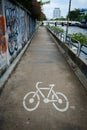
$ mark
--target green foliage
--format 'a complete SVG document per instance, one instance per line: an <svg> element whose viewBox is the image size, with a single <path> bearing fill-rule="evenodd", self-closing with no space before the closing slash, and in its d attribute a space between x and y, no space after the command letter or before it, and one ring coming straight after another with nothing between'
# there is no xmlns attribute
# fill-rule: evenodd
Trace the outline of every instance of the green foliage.
<svg viewBox="0 0 87 130"><path fill-rule="evenodd" d="M82 44L87 44L87 37L81 33L73 33L75 34L70 34L70 37L77 40Z"/></svg>
<svg viewBox="0 0 87 130"><path fill-rule="evenodd" d="M14 2L23 6L21 7L25 7L23 8L27 9L27 11L29 11L34 18L39 19L42 17L42 11L41 7L40 2L39 2L36 0L11 0Z"/></svg>
<svg viewBox="0 0 87 130"><path fill-rule="evenodd" d="M80 18L76 19L80 22L82 22L82 19L86 19L87 22L87 14L85 14L78 17Z"/></svg>
<svg viewBox="0 0 87 130"><path fill-rule="evenodd" d="M77 21L80 15L80 10L79 9L75 9L75 10L70 11L69 16L70 20L76 21L76 19Z"/></svg>
<svg viewBox="0 0 87 130"><path fill-rule="evenodd" d="M64 30L61 28L57 26L51 26L52 29L61 33L64 33Z"/></svg>
<svg viewBox="0 0 87 130"><path fill-rule="evenodd" d="M48 23L47 27L50 28L50 24Z"/></svg>
<svg viewBox="0 0 87 130"><path fill-rule="evenodd" d="M62 17L60 18L53 19L56 20L60 21L63 20L68 20L66 18Z"/></svg>
<svg viewBox="0 0 87 130"><path fill-rule="evenodd" d="M87 21L87 14L83 14L83 16L80 12L80 9L75 9L71 11L70 11L69 15L69 19L73 21L77 21L82 22L82 19L86 19Z"/></svg>
<svg viewBox="0 0 87 130"><path fill-rule="evenodd" d="M87 14L85 14L84 17L87 21Z"/></svg>

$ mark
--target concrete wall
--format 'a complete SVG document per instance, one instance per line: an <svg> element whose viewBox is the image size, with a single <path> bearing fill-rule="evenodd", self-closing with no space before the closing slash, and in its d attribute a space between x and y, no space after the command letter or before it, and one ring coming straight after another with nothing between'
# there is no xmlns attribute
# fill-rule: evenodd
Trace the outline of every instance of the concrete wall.
<svg viewBox="0 0 87 130"><path fill-rule="evenodd" d="M2 74L6 67L8 67L10 64L15 58L23 48L26 44L29 39L35 30L36 28L36 19L35 19L25 10L18 5L8 0L4 0L0 1L0 75Z"/></svg>

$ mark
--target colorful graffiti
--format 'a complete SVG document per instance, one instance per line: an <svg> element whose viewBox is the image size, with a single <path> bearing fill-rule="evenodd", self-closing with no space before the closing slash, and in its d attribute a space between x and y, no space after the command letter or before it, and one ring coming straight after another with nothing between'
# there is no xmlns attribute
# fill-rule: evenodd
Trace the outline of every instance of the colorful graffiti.
<svg viewBox="0 0 87 130"><path fill-rule="evenodd" d="M19 10L19 18L20 16L19 24L20 38L22 46L23 45L27 39L26 38L26 30L28 27L27 28L27 23L26 18L27 14L24 10L20 9Z"/></svg>
<svg viewBox="0 0 87 130"><path fill-rule="evenodd" d="M4 66L9 65L10 65L11 61L13 61L15 56L21 51L24 46L27 42L30 37L35 29L35 26L34 25L36 24L34 20L35 19L31 17L29 13L14 2L13 2L9 0L3 0L3 2L0 2L1 3L0 6L0 14L1 12L0 17L0 71Z"/></svg>
<svg viewBox="0 0 87 130"><path fill-rule="evenodd" d="M7 47L7 45L5 35L6 30L5 27L5 20L3 16L0 16L0 55L3 55L1 54L6 53Z"/></svg>
<svg viewBox="0 0 87 130"><path fill-rule="evenodd" d="M2 67L6 65L6 56L7 48L7 44L5 35L6 29L5 24L5 20L4 16L0 16L0 69L2 69Z"/></svg>
<svg viewBox="0 0 87 130"><path fill-rule="evenodd" d="M6 23L7 28L8 40L8 48L10 55L13 55L15 50L17 51L18 49L18 41L17 43L18 39L17 41L18 35L18 14L17 16L18 12L17 14L18 10L17 12L17 7L10 3L9 4L6 2L7 3L5 7L5 11Z"/></svg>
<svg viewBox="0 0 87 130"><path fill-rule="evenodd" d="M20 47L24 46L24 45L28 38L28 34L27 29L29 32L29 23L28 25L29 21L27 20L28 18L26 17L30 16L26 14L28 13L22 9L16 5L15 5L8 0L6 0L5 3L5 10L6 24L7 28L8 40L8 49L11 56L16 52L18 51Z"/></svg>

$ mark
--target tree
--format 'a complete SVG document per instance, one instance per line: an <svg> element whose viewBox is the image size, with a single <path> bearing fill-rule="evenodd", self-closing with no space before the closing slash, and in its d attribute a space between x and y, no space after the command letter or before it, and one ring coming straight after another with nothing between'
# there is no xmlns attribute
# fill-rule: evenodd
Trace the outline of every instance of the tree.
<svg viewBox="0 0 87 130"><path fill-rule="evenodd" d="M82 14L80 9L75 9L71 11L70 10L69 19L73 21L77 21L81 22L86 21L87 23L87 14Z"/></svg>
<svg viewBox="0 0 87 130"><path fill-rule="evenodd" d="M28 13L32 13L31 14L34 18L39 19L41 15L42 11L40 2L37 2L37 0L10 0L12 1L18 4L19 4L28 11L30 12Z"/></svg>
<svg viewBox="0 0 87 130"><path fill-rule="evenodd" d="M69 15L69 19L73 21L75 21L79 19L80 13L80 9L76 9L71 11L70 11Z"/></svg>
<svg viewBox="0 0 87 130"><path fill-rule="evenodd" d="M46 18L44 14L42 11L42 7L44 4L48 4L50 1L49 0L45 2L42 2L42 0L39 1L35 0L10 0L12 1L18 4L19 4L28 11L30 11L28 12L32 14L31 15L35 18L39 20L46 19Z"/></svg>

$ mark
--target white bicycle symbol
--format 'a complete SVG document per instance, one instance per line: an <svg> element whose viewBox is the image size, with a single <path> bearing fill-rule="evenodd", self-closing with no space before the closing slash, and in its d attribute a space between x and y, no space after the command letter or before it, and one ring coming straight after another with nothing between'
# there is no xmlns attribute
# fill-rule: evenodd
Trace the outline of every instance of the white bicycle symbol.
<svg viewBox="0 0 87 130"><path fill-rule="evenodd" d="M43 102L47 104L48 103L52 103L56 110L61 111L59 112L63 112L67 111L68 107L69 107L69 103L67 98L63 93L59 92L55 92L53 89L53 87L56 85L52 84L49 84L49 87L45 88L39 88L41 87L37 86L43 82L37 82L36 85L36 90L37 88L36 92L31 91L31 92L28 93L24 96L23 103L24 108L28 111L33 111L39 106L40 102L40 98L39 93L43 99ZM46 97L41 90L49 90L48 94L47 95ZM51 94L51 98L50 100L50 96Z"/></svg>

